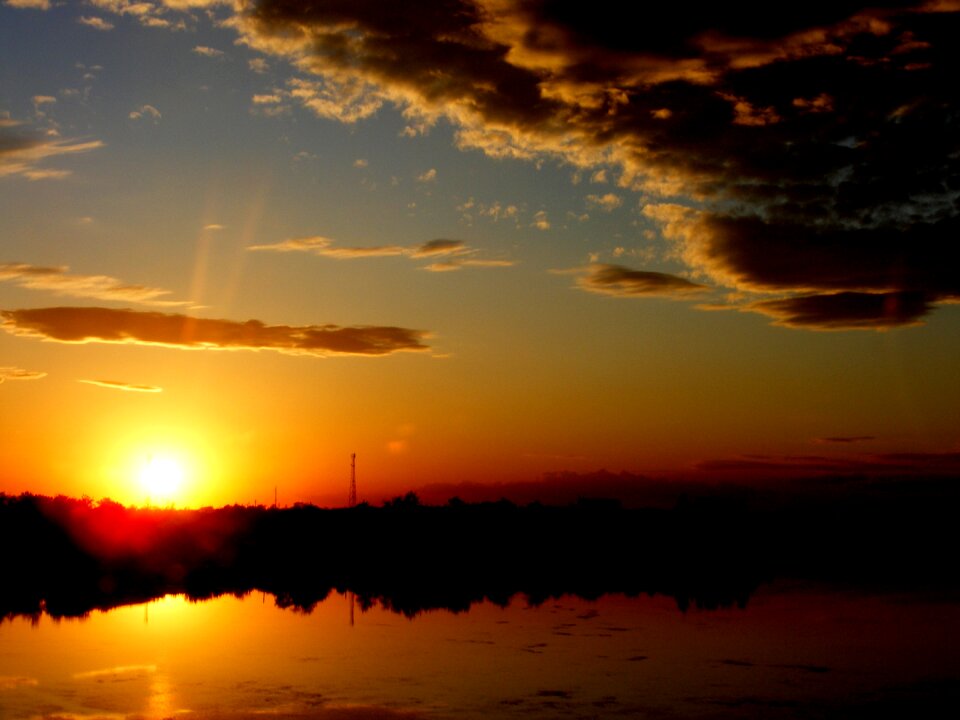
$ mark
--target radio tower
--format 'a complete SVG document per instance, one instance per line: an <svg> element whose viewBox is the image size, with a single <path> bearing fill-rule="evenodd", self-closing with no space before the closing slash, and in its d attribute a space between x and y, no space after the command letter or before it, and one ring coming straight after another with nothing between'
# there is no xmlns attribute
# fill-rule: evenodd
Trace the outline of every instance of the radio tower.
<svg viewBox="0 0 960 720"><path fill-rule="evenodd" d="M351 457L350 490L349 489L348 507L355 507L357 503L356 478L355 469L355 462L356 454L352 452Z"/></svg>

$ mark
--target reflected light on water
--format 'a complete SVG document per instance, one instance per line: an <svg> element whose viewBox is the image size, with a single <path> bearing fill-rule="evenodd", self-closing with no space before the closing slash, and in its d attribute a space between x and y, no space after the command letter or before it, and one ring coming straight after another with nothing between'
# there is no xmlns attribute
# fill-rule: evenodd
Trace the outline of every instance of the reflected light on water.
<svg viewBox="0 0 960 720"><path fill-rule="evenodd" d="M950 602L788 589L759 591L746 609L679 612L672 598L605 596L594 602L566 596L532 608L520 597L504 608L487 603L474 606L469 613L430 612L411 620L377 607L356 611L352 627L350 597L334 594L308 614L280 608L260 592L196 603L179 596L91 615L86 620L55 622L44 616L35 627L22 618L0 624L0 716L5 720L82 720L251 719L280 714L292 720L361 720L365 718L484 718L638 716L701 718L792 718L802 709L815 716L842 717L855 704L913 690L932 679L960 679L960 658L945 628L960 627L960 607Z"/></svg>

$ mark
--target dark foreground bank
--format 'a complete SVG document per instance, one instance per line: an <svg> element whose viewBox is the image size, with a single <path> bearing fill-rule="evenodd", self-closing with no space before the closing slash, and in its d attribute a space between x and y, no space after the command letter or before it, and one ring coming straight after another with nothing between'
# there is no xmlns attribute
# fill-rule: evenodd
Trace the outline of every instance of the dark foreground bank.
<svg viewBox="0 0 960 720"><path fill-rule="evenodd" d="M762 582L788 577L880 590L955 592L960 586L953 550L956 546L955 502L931 502L921 497L902 502L862 503L755 510L739 503L683 501L671 510L623 509L615 501L585 500L567 507L517 506L508 502L469 504L453 501L442 507L424 507L412 494L376 508L323 509L305 504L283 509L239 506L200 510L130 509L108 501L0 495L0 618L22 615L72 616L178 592L196 598L257 590L273 594L280 605L308 610L333 591L352 591L362 606L377 603L408 616L437 607L458 611L484 599L503 604L519 592L535 603L567 593L592 598L606 593L661 594L673 597L680 608L744 605Z"/></svg>

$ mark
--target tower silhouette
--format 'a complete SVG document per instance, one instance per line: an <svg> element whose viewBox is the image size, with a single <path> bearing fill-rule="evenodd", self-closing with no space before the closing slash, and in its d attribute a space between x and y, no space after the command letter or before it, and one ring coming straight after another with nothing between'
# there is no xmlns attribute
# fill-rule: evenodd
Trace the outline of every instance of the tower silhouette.
<svg viewBox="0 0 960 720"><path fill-rule="evenodd" d="M357 503L356 476L355 469L355 462L356 454L352 452L351 458L350 487L348 501L348 507L355 507Z"/></svg>

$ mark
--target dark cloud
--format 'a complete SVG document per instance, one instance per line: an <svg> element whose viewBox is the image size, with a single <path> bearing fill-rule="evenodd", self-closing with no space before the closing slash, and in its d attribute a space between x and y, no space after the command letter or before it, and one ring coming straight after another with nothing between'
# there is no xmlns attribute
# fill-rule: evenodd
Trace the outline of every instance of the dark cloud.
<svg viewBox="0 0 960 720"><path fill-rule="evenodd" d="M644 7L644 22L619 22L620 6L608 1L586 4L552 0L438 0L418 4L416 13L370 0L309 3L286 0L258 0L241 9L236 25L248 45L265 52L286 55L317 77L322 92L374 111L386 102L404 108L414 130L444 117L455 124L458 144L499 156L533 158L552 155L584 168L601 163L619 168L619 185L640 192L646 205L672 198L699 208L683 229L655 209L648 214L681 249L691 268L730 288L755 292L830 296L825 300L797 299L801 311L759 303L745 305L791 326L815 328L884 327L913 323L940 303L960 298L960 266L956 242L960 209L960 87L954 75L960 64L960 7L957 3L809 2L761 14L750 4L690 7L682 4ZM883 317L865 306L884 304L890 296L905 300L908 308ZM843 293L888 294L859 300Z"/></svg>
<svg viewBox="0 0 960 720"><path fill-rule="evenodd" d="M256 320L242 322L191 317L182 315L91 307L55 307L51 308L0 311L0 327L11 334L69 343L129 343L193 349L238 350L272 350L285 353L321 356L336 354L379 356L401 351L425 350L426 332L397 327L362 326L344 327L333 325L305 326L270 326Z"/></svg>
<svg viewBox="0 0 960 720"><path fill-rule="evenodd" d="M826 330L882 329L915 324L932 309L930 301L922 292L905 292L869 294L850 292L842 292L837 294L794 296L782 299L753 302L746 308L773 317L778 325Z"/></svg>
<svg viewBox="0 0 960 720"><path fill-rule="evenodd" d="M460 253L466 249L466 243L458 240L436 239L424 243L414 248L410 251L410 255L415 258L454 254Z"/></svg>
<svg viewBox="0 0 960 720"><path fill-rule="evenodd" d="M594 264L585 269L586 274L578 278L577 283L582 289L597 293L625 297L652 296L662 296L669 297L682 296L705 291L706 287L677 276L658 272L634 270L619 265L607 264Z"/></svg>

